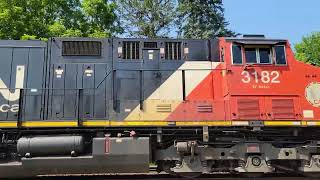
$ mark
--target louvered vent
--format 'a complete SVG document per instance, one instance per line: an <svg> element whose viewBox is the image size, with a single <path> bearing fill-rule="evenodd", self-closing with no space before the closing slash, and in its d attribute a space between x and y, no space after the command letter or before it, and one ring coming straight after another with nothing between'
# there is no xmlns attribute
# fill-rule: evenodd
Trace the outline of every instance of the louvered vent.
<svg viewBox="0 0 320 180"><path fill-rule="evenodd" d="M211 113L213 110L212 105L210 104L207 105L203 104L202 105L198 105L197 107L197 111L200 113Z"/></svg>
<svg viewBox="0 0 320 180"><path fill-rule="evenodd" d="M123 44L122 49L123 55L122 59L137 59L141 58L139 56L139 48L140 42L136 41L124 41Z"/></svg>
<svg viewBox="0 0 320 180"><path fill-rule="evenodd" d="M260 113L259 100L249 99L239 99L237 103L238 103L238 115L239 119L248 120L255 120L260 119Z"/></svg>
<svg viewBox="0 0 320 180"><path fill-rule="evenodd" d="M294 103L293 99L273 99L272 102L272 107L273 117L276 119L295 119Z"/></svg>
<svg viewBox="0 0 320 180"><path fill-rule="evenodd" d="M161 104L157 105L156 109L157 107L157 112L163 113L170 112L171 112L171 104Z"/></svg>
<svg viewBox="0 0 320 180"><path fill-rule="evenodd" d="M144 48L151 49L157 48L157 42L144 42Z"/></svg>
<svg viewBox="0 0 320 180"><path fill-rule="evenodd" d="M165 45L165 59L172 60L180 60L181 58L181 42L166 42Z"/></svg>
<svg viewBox="0 0 320 180"><path fill-rule="evenodd" d="M62 44L62 56L101 56L101 42L97 41L63 41Z"/></svg>

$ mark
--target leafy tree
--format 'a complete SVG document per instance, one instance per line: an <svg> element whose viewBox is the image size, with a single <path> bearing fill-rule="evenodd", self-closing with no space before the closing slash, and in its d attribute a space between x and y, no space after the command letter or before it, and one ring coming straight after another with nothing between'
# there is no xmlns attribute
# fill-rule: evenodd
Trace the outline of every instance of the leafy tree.
<svg viewBox="0 0 320 180"><path fill-rule="evenodd" d="M315 32L308 36L304 37L303 36L302 42L299 43L295 45L296 54L295 55L297 59L301 61L319 66L320 66L320 32Z"/></svg>
<svg viewBox="0 0 320 180"><path fill-rule="evenodd" d="M28 39L36 37L38 39L56 36L68 37L73 36L93 37L98 33L99 37L108 37L114 34L121 32L119 26L115 23L117 19L115 12L116 4L107 0L26 0L0 0L0 38L3 39L22 39L20 38Z"/></svg>
<svg viewBox="0 0 320 180"><path fill-rule="evenodd" d="M126 31L130 36L135 37L146 37L151 38L164 37L168 36L170 30L172 29L173 21L175 17L175 4L173 0L143 0L145 1L137 0L118 0L119 8L119 13L121 18L121 22L124 26Z"/></svg>
<svg viewBox="0 0 320 180"><path fill-rule="evenodd" d="M104 35L108 35L110 36L112 32L122 32L122 31L121 27L117 23L117 17L115 13L114 12L116 11L117 7L116 3L114 2L108 4L105 0L83 0L82 7L87 18L90 29L91 36L92 35L96 35L100 36L104 34Z"/></svg>
<svg viewBox="0 0 320 180"><path fill-rule="evenodd" d="M37 37L32 35L28 35L26 34L22 36L21 39L22 40L33 40L37 39Z"/></svg>
<svg viewBox="0 0 320 180"><path fill-rule="evenodd" d="M202 39L215 37L220 36L235 36L236 34L232 31L226 28L228 24L224 17L224 12L222 0L178 0L179 5L178 6L178 19L179 35L185 38L189 38Z"/></svg>

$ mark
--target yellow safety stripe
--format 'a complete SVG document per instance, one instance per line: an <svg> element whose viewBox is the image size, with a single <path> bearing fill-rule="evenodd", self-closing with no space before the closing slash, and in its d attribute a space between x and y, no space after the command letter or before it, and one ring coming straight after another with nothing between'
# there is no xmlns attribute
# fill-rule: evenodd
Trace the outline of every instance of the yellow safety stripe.
<svg viewBox="0 0 320 180"><path fill-rule="evenodd" d="M176 122L176 126L231 126L232 124L232 122L230 121L192 121L188 122L184 121L178 121L180 122Z"/></svg>
<svg viewBox="0 0 320 180"><path fill-rule="evenodd" d="M306 122L306 125L309 126L320 126L320 121L310 121Z"/></svg>
<svg viewBox="0 0 320 180"><path fill-rule="evenodd" d="M0 128L17 128L17 122L0 122Z"/></svg>
<svg viewBox="0 0 320 180"><path fill-rule="evenodd" d="M110 121L106 121L108 120L104 121L85 121L81 124L84 126L91 126L102 127L109 126L110 125Z"/></svg>
<svg viewBox="0 0 320 180"><path fill-rule="evenodd" d="M274 120L276 121L264 121L264 125L267 126L301 126L301 121L278 121Z"/></svg>
<svg viewBox="0 0 320 180"><path fill-rule="evenodd" d="M83 121L81 126L90 127L106 127L129 126L215 126L219 127L228 126L249 126L250 121L222 121L224 120L218 121L125 121L103 120L86 120L88 121ZM20 125L23 127L78 127L78 121L25 121ZM272 127L281 126L299 126L303 127L316 126L320 126L320 121L281 121L276 120L272 121L263 121L263 126L274 126ZM10 122L0 121L0 128L17 128L17 122Z"/></svg>
<svg viewBox="0 0 320 180"><path fill-rule="evenodd" d="M78 126L78 122L76 121L63 121L59 122L55 121L24 121L26 122L22 122L22 127L76 127Z"/></svg>
<svg viewBox="0 0 320 180"><path fill-rule="evenodd" d="M110 126L168 126L168 122L164 121L110 121Z"/></svg>

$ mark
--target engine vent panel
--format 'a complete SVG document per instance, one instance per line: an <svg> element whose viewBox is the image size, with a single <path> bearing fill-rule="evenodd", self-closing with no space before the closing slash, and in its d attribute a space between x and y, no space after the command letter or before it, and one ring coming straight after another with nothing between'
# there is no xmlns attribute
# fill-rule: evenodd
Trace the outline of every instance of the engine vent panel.
<svg viewBox="0 0 320 180"><path fill-rule="evenodd" d="M99 41L63 41L62 44L62 56L101 56L101 42Z"/></svg>
<svg viewBox="0 0 320 180"><path fill-rule="evenodd" d="M276 119L295 119L295 116L294 103L293 99L273 99L272 102L272 108L273 118Z"/></svg>
<svg viewBox="0 0 320 180"><path fill-rule="evenodd" d="M237 103L238 107L238 115L239 119L244 120L256 120L260 119L260 109L259 100L257 99L238 99Z"/></svg>

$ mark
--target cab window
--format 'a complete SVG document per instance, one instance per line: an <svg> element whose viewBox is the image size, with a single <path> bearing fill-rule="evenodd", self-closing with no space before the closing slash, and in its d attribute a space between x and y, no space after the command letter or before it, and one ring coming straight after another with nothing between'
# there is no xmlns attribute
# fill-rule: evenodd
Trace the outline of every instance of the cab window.
<svg viewBox="0 0 320 180"><path fill-rule="evenodd" d="M269 48L245 48L246 63L249 64L271 64L271 49Z"/></svg>
<svg viewBox="0 0 320 180"><path fill-rule="evenodd" d="M259 48L259 63L264 64L270 64L271 62L271 49L267 48Z"/></svg>
<svg viewBox="0 0 320 180"><path fill-rule="evenodd" d="M245 48L245 51L246 63L253 64L258 63L257 58L257 53L255 48Z"/></svg>
<svg viewBox="0 0 320 180"><path fill-rule="evenodd" d="M243 63L242 54L242 50L241 46L237 45L233 45L232 48L232 53L233 57L232 55L233 59L233 64L241 64Z"/></svg>
<svg viewBox="0 0 320 180"><path fill-rule="evenodd" d="M287 64L286 60L285 47L286 46L275 46L275 48L276 62L277 65L285 65Z"/></svg>

